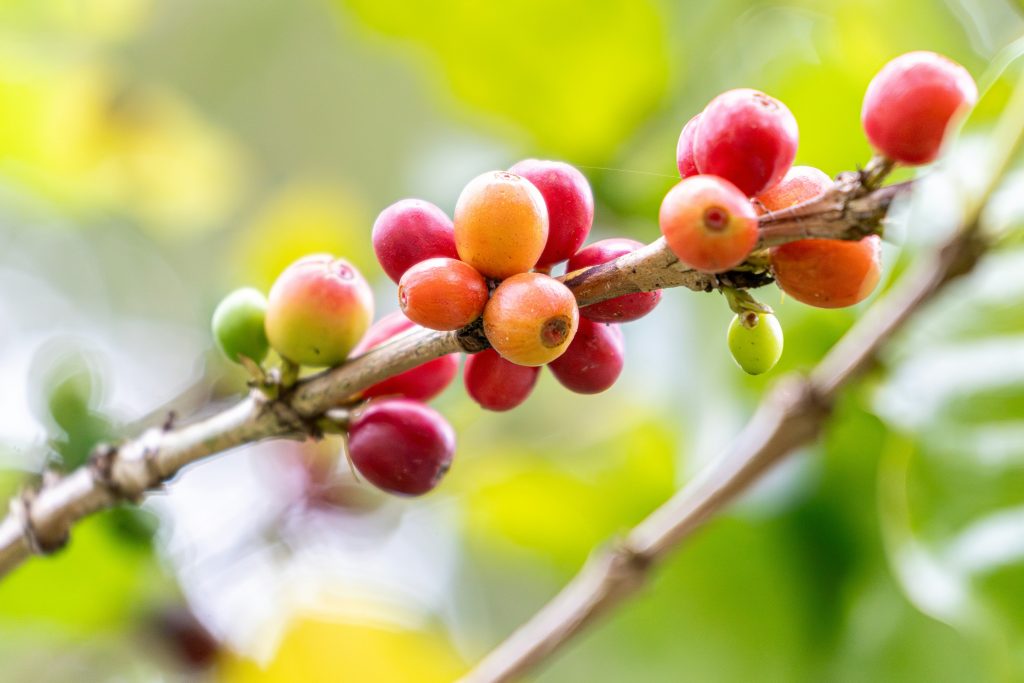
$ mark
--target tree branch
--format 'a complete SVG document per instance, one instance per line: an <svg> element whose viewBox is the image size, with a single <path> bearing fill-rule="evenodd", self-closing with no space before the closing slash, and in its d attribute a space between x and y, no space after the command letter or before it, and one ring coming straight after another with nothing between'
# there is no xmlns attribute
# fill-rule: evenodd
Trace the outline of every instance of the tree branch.
<svg viewBox="0 0 1024 683"><path fill-rule="evenodd" d="M255 390L241 402L210 417L176 429L168 425L147 430L140 436L116 446L98 446L88 465L63 476L47 472L39 488L25 491L11 502L9 515L0 523L0 578L33 554L51 553L66 544L71 526L82 517L125 501L138 502L146 491L155 490L189 464L240 445L274 437L302 438L321 435L317 424L328 410L358 400L359 392L384 379L441 356L457 352L475 353L488 347L479 321L456 332L413 331L335 368L303 380L274 400ZM752 257L750 262L729 273L713 275L688 269L660 240L608 263L570 273L561 278L583 306L625 294L674 287L708 292L725 286L745 288L762 286L773 281L763 258ZM787 210L761 216L761 248L809 237L856 239L878 231L893 199L909 189L909 183L869 191L861 173L842 174L833 188L821 197Z"/></svg>

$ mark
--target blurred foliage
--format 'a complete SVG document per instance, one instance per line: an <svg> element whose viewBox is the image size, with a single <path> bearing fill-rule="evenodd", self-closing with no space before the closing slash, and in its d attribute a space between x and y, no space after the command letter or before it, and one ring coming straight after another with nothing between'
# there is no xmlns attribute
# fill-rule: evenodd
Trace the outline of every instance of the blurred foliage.
<svg viewBox="0 0 1024 683"><path fill-rule="evenodd" d="M81 463L96 441L136 430L168 400L187 413L243 380L202 359L209 350L208 315L222 292L245 283L266 289L283 265L309 251L330 251L352 260L374 283L381 312L394 308L394 287L374 264L368 236L374 213L401 196L422 196L450 211L466 179L526 156L561 157L583 167L599 204L594 239L621 233L652 240L662 194L675 182L674 149L681 125L726 87L758 87L787 102L801 125L799 160L834 174L866 162L870 153L859 127L860 97L878 66L903 51L928 48L948 54L981 78L991 60L1012 57L1024 26L1020 3L974 0L724 0L717 2L534 0L512 4L377 1L11 0L0 3L0 369L8 384L0 399L0 494L5 498L56 454L65 467ZM780 372L811 368L865 310L819 311L765 290L787 333L783 360L771 376L751 378L736 372L723 342L730 314L721 297L669 292L654 315L627 327L627 368L617 388L597 397L571 396L546 375L526 406L507 414L484 414L455 385L437 401L461 439L454 469L439 492L422 501L364 500L351 477L288 455L288 448L236 452L186 474L142 511L121 508L82 523L64 553L25 565L0 584L0 659L12 680L50 680L409 681L450 680L542 605L585 561L662 502L727 443ZM842 400L822 441L779 469L666 563L642 595L580 638L536 677L542 681L918 681L1010 681L1024 674L1024 377L1023 176L1018 172L996 198L985 225L1012 232L981 268L915 321L867 380ZM953 161L929 172L923 189L887 230L887 286L956 220L964 193L984 178L984 142L1010 88L997 79L969 122ZM188 674L138 643L153 611L182 600L220 643L218 668ZM348 597L328 602L316 590L323 585Z"/></svg>

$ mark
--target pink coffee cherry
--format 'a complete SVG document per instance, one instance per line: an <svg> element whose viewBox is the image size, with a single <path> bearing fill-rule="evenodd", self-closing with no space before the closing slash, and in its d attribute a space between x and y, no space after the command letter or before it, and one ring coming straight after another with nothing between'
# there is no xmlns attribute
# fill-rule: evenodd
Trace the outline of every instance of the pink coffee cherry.
<svg viewBox="0 0 1024 683"><path fill-rule="evenodd" d="M578 169L564 162L532 159L525 159L511 167L510 172L525 178L537 187L543 197L548 212L549 226L547 242L535 267L545 268L564 261L573 255L586 239L592 226L594 215L594 201L592 191L586 178Z"/></svg>
<svg viewBox="0 0 1024 683"><path fill-rule="evenodd" d="M781 181L794 161L798 142L798 129L796 120L790 111L781 101L753 89L735 89L721 94L712 100L702 114L694 139L694 157L700 173L719 176L733 183L747 197L756 196Z"/></svg>
<svg viewBox="0 0 1024 683"><path fill-rule="evenodd" d="M425 363L375 384L362 392L361 397L377 397L398 396L425 402L435 397L451 384L458 371L459 362L457 354L449 354ZM353 351L353 355L360 355L411 329L419 327L398 310L383 317L373 325Z"/></svg>
<svg viewBox="0 0 1024 683"><path fill-rule="evenodd" d="M372 244L378 260L388 277L397 284L404 273L413 265L429 258L440 257L458 258L455 245L452 221L440 208L429 202L419 199L403 199L386 208L379 215L372 229Z"/></svg>
<svg viewBox="0 0 1024 683"><path fill-rule="evenodd" d="M455 434L453 429L440 413L425 405L408 399L385 399L372 403L356 415L350 427L348 447L352 462L359 473L377 487L393 493L413 496L423 494L435 488L450 467L455 448Z"/></svg>
<svg viewBox="0 0 1024 683"><path fill-rule="evenodd" d="M978 97L976 84L965 68L945 57L932 52L920 51L902 55L887 63L871 81L866 91L861 114L862 126L873 147L888 158L909 165L926 164L937 158L949 125L955 116L973 107Z"/></svg>
<svg viewBox="0 0 1024 683"><path fill-rule="evenodd" d="M581 394L594 394L602 392L610 388L621 374L624 362L624 339L620 326L594 322L582 318L577 333L566 352L548 366L558 381L573 392Z"/></svg>
<svg viewBox="0 0 1024 683"><path fill-rule="evenodd" d="M464 382L468 395L484 409L500 412L510 410L522 404L533 391L541 370L540 366L521 366L504 359L494 349L487 349L481 352L468 356L464 368Z"/></svg>
<svg viewBox="0 0 1024 683"><path fill-rule="evenodd" d="M678 139L676 155L678 169L682 178L700 174L694 156L694 139L702 115L698 113L685 124Z"/></svg>
<svg viewBox="0 0 1024 683"><path fill-rule="evenodd" d="M627 322L639 319L652 311L661 300L662 290L629 294L580 308L580 315L596 322L612 323ZM608 262L645 246L640 242L626 238L610 238L593 243L580 251L568 261L567 273Z"/></svg>

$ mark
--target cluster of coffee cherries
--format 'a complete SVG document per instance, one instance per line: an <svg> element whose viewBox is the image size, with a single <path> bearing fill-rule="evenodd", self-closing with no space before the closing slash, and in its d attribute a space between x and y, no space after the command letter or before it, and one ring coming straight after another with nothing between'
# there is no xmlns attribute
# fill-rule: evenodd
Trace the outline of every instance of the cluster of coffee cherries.
<svg viewBox="0 0 1024 683"><path fill-rule="evenodd" d="M622 372L624 347L620 325L650 313L661 299L661 291L633 293L579 308L572 292L550 272L563 262L567 272L606 263L644 246L625 238L606 239L584 246L594 219L594 201L588 182L579 170L563 162L530 159L471 179L459 196L452 220L437 206L419 199L403 199L382 211L372 229L373 248L383 270L398 286L399 310L374 323L370 285L349 262L329 255L311 255L283 270L266 297L249 287L226 296L213 315L213 335L224 354L261 375L261 364L272 347L291 368L336 366L418 327L451 332L479 324L491 348L467 357L462 375L467 392L483 409L509 411L529 398L543 365L570 391L591 395L610 388ZM756 90L739 89L721 93L683 127L676 150L681 181L668 192L659 211L659 225L668 247L689 268L720 274L755 260L759 216L814 199L833 185L821 170L794 165L798 135L795 118L781 102ZM418 495L433 489L450 465L456 443L453 428L428 403L458 375L458 355L435 358L362 391L346 423L348 454L355 469L376 486L397 494ZM895 163L920 164L935 160L950 122L978 98L975 84L964 68L934 53L914 52L893 60L870 82L861 117L867 136L880 155ZM806 239L775 247L763 254L780 289L802 303L830 309L862 302L880 278L880 239L873 235L858 241ZM766 372L776 364L782 352L782 329L771 310L740 289L722 289L735 314L726 338L736 363L751 375Z"/></svg>

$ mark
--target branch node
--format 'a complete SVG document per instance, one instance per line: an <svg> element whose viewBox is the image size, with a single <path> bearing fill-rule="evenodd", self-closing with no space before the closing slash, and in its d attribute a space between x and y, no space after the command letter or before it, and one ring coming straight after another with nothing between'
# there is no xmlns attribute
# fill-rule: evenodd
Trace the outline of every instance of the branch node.
<svg viewBox="0 0 1024 683"><path fill-rule="evenodd" d="M35 489L25 489L11 500L9 508L12 516L18 521L27 546L32 554L43 555L51 554L63 548L69 540L67 525L52 537L47 537L36 528L32 520L32 505L38 493ZM44 476L44 486L52 484L56 473L49 471Z"/></svg>
<svg viewBox="0 0 1024 683"><path fill-rule="evenodd" d="M457 338L460 345L466 353L477 353L491 347L484 333L482 317L476 320L457 332Z"/></svg>

